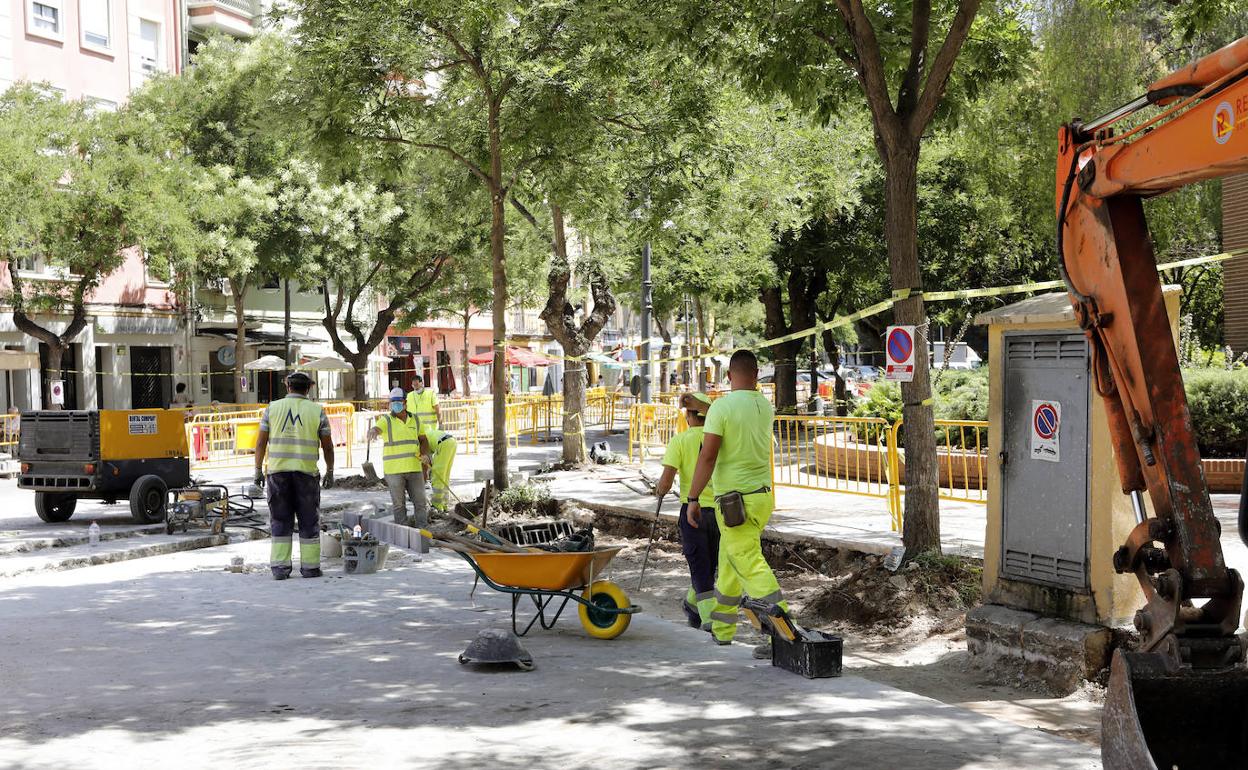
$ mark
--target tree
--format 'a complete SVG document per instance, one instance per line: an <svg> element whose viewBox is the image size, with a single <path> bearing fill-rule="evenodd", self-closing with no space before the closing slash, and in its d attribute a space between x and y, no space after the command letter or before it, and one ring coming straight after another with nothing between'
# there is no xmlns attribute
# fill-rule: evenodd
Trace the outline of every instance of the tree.
<svg viewBox="0 0 1248 770"><path fill-rule="evenodd" d="M283 229L292 232L286 253L298 256L298 264L291 267L303 283L320 286L325 314L321 320L336 353L353 366L355 399L367 398L366 379L369 357L380 344L396 318L424 299L452 255L453 245L431 236L431 229L420 207L423 201L434 197L405 186L404 209L394 191L382 190L368 180L363 168L355 180L325 183L316 164L298 160L281 174L280 210L287 213ZM344 340L343 329L351 336Z"/></svg>
<svg viewBox="0 0 1248 770"><path fill-rule="evenodd" d="M981 13L981 0L962 0L934 6L929 0L865 4L859 0L827 2L760 2L723 7L708 2L685 3L678 10L684 13L680 27L700 51L733 61L750 89L763 93L785 93L799 108L830 118L857 93L871 117L875 147L885 175L885 239L893 291L898 292L894 315L898 323L923 326L926 316L917 238L918 202L918 166L923 138L940 111L951 109L945 97L964 46L969 50L954 91L965 94L1009 71L1015 51L1026 45L1026 36L1007 3L991 4ZM911 553L940 548L936 457L927 358L919 355L913 382L903 385L908 480L903 542ZM733 35L731 45L721 44L725 29Z"/></svg>
<svg viewBox="0 0 1248 770"><path fill-rule="evenodd" d="M92 113L82 102L67 104L27 84L18 84L0 96L0 165L5 172L0 180L0 200L12 206L0 221L0 245L4 248L10 284L7 294L17 329L47 345L46 374L49 380L63 378L62 353L87 324L86 304L103 280L121 267L130 254L145 260L156 275L173 276L175 264L187 254L194 236L176 191L184 179L182 166L164 161L165 140L157 128L131 110ZM23 275L23 260L42 259L55 279L28 281ZM69 321L60 332L35 317L68 311Z"/></svg>
<svg viewBox="0 0 1248 770"><path fill-rule="evenodd" d="M501 488L507 485L507 445L505 431L505 316L508 308L506 200L517 177L543 162L543 143L529 140L554 125L544 95L549 76L577 63L584 37L575 31L588 25L607 30L599 14L610 13L610 4L588 4L565 0L476 0L356 3L352 0L303 0L292 8L298 19L296 33L306 76L314 84L308 104L321 136L351 134L401 145L412 151L435 153L478 181L489 198L495 358L493 376L493 461L495 481Z"/></svg>
<svg viewBox="0 0 1248 770"><path fill-rule="evenodd" d="M290 113L280 107L289 97L291 58L287 41L278 34L265 34L246 44L226 38L214 38L199 48L194 65L179 75L157 75L131 96L132 109L164 127L178 143L177 152L195 167L199 193L191 209L201 232L197 257L188 273L191 280L220 280L229 286L235 318L235 392L243 393L246 322L244 315L246 294L258 275L290 276L295 258L291 240L297 234L280 208L280 177L302 144L300 124L282 119Z"/></svg>

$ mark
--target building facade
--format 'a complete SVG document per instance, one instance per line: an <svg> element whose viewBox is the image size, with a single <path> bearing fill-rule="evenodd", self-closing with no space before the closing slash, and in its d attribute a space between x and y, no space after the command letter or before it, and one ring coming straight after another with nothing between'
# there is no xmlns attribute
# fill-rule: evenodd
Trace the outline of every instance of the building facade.
<svg viewBox="0 0 1248 770"><path fill-rule="evenodd" d="M82 100L96 110L115 110L127 100L130 93L157 72L181 73L195 42L214 29L243 38L253 36L261 5L247 0L0 0L0 91L19 81L36 83L67 100ZM131 250L121 268L106 278L87 300L89 323L72 343L63 360L67 408L141 408L167 405L177 382L191 383L196 349L185 313L168 285L150 277L137 250ZM42 407L44 372L7 372L0 405L25 409ZM10 313L0 307L0 346L45 354L39 342L17 331ZM39 259L23 266L22 277L29 282L55 280L60 277ZM35 317L40 325L57 332L69 323L68 315ZM0 272L0 293L8 288L7 270Z"/></svg>

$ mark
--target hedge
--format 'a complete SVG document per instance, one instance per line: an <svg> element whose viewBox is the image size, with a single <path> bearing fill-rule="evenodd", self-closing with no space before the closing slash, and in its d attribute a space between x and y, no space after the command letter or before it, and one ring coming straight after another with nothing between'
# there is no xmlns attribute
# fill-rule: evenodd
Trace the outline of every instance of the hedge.
<svg viewBox="0 0 1248 770"><path fill-rule="evenodd" d="M1248 431L1248 369L1186 369L1183 373L1194 428L1202 458L1244 457ZM986 367L970 371L947 371L934 386L936 419L959 420L988 420L988 373ZM901 417L902 404L899 386L891 382L879 382L860 399L851 414L860 417L881 417L892 423ZM878 430L870 426L859 432L861 437L874 443ZM948 444L960 446L962 437L953 432ZM945 445L944 430L937 429L938 444ZM965 431L965 443L973 445L974 439L969 431ZM987 436L981 434L980 447L987 447Z"/></svg>

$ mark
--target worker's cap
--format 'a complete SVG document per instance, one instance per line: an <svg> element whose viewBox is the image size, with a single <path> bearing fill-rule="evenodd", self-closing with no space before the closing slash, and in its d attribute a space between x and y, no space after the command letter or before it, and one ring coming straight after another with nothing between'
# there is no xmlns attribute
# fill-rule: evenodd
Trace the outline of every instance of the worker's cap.
<svg viewBox="0 0 1248 770"><path fill-rule="evenodd" d="M681 407L686 410L693 411L703 415L707 413L711 404L711 399L705 393L699 392L684 393L681 397Z"/></svg>
<svg viewBox="0 0 1248 770"><path fill-rule="evenodd" d="M304 371L294 371L287 375L286 380L287 383L299 385L306 385L310 386L312 382L311 378Z"/></svg>
<svg viewBox="0 0 1248 770"><path fill-rule="evenodd" d="M402 388L396 387L391 390L389 394L389 401L405 401L405 395Z"/></svg>

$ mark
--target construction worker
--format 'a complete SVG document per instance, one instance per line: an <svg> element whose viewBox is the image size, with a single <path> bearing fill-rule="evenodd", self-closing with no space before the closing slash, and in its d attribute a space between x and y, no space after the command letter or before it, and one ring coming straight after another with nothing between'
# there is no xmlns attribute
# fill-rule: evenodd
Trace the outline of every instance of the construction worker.
<svg viewBox="0 0 1248 770"><path fill-rule="evenodd" d="M730 358L728 376L732 392L714 401L707 413L701 450L689 494L687 514L690 525L699 529L703 519L698 499L711 484L715 492L716 516L720 537L714 608L711 614L713 635L719 644L730 644L736 633L738 610L745 594L755 600L775 604L787 612L780 587L761 550L761 534L774 509L771 462L773 410L765 396L757 390L758 366L756 357L748 350L738 350Z"/></svg>
<svg viewBox="0 0 1248 770"><path fill-rule="evenodd" d="M413 382L413 389L407 396L406 403L407 411L417 417L421 422L425 430L437 429L439 425L439 415L437 397L433 389L426 388L423 379L420 375L415 375Z"/></svg>
<svg viewBox="0 0 1248 770"><path fill-rule="evenodd" d="M270 513L271 543L270 566L274 579L283 580L292 574L293 533L297 525L299 533L300 575L306 578L321 577L320 559L319 504L317 445L323 450L326 466L323 485L326 490L334 485L334 449L329 421L321 405L307 398L312 382L306 373L296 371L286 377L288 396L268 405L261 419L255 452L255 483L265 489Z"/></svg>
<svg viewBox="0 0 1248 770"><path fill-rule="evenodd" d="M423 528L428 527L428 503L425 492L425 470L430 462L430 448L420 420L407 409L403 389L394 387L389 396L388 414L380 417L367 436L370 442L379 436L383 438L383 471L391 496L393 521L399 524L409 524ZM407 501L410 497L415 516L407 517Z"/></svg>
<svg viewBox="0 0 1248 770"><path fill-rule="evenodd" d="M656 494L661 500L672 487L673 477L679 474L681 507L678 519L682 548L690 573L691 585L683 602L683 609L691 626L711 631L711 615L715 603L714 590L719 544L719 532L714 517L713 485L707 485L698 499L702 520L699 527L690 526L687 516L689 494L703 441L703 426L711 401L707 395L699 392L682 394L680 403L686 414L688 429L675 435L669 443L662 460L664 468L656 487Z"/></svg>
<svg viewBox="0 0 1248 770"><path fill-rule="evenodd" d="M445 511L448 506L448 496L450 489L450 473L457 451L457 442L449 432L434 428L425 431L425 435L432 450L431 473L431 484L433 491L432 507Z"/></svg>

